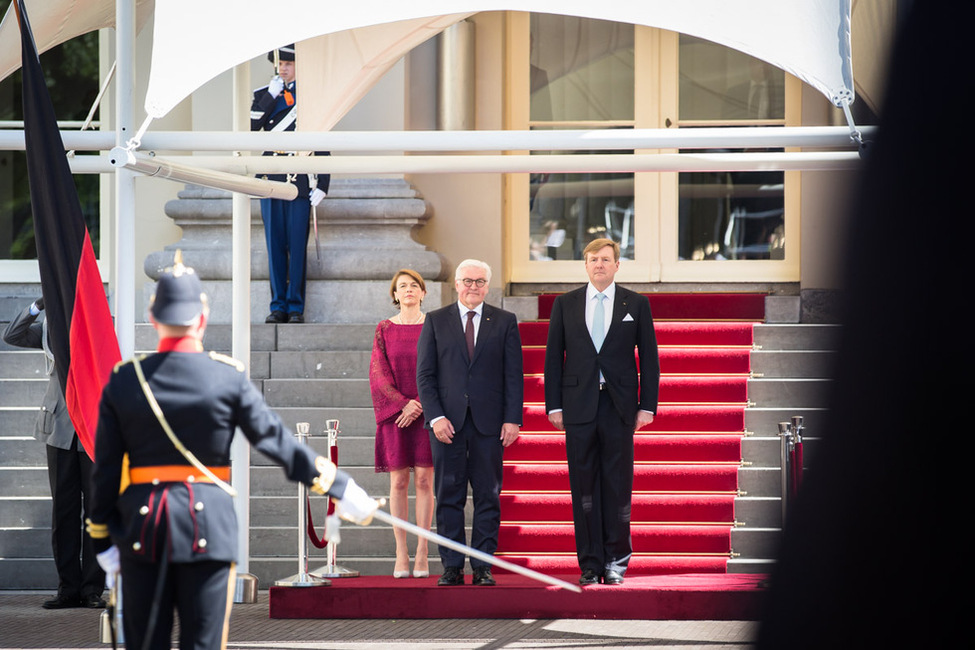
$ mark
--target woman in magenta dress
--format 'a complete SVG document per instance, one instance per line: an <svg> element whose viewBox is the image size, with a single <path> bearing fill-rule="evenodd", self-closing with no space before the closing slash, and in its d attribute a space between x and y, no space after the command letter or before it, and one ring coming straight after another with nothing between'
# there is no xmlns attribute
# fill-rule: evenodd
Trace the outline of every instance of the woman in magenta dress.
<svg viewBox="0 0 975 650"><path fill-rule="evenodd" d="M377 424L375 443L375 471L390 473L390 514L403 519L408 519L408 492L411 469L414 473L416 524L430 530L434 506L433 481L433 465L428 433L425 428L416 383L417 344L425 317L421 309L426 287L423 278L414 271L402 268L392 279L390 289L393 305L399 307L399 314L377 324L370 366L370 384ZM404 578L411 574L406 532L394 527L396 554L393 577ZM413 577L427 577L429 573L427 540L420 538L417 543Z"/></svg>

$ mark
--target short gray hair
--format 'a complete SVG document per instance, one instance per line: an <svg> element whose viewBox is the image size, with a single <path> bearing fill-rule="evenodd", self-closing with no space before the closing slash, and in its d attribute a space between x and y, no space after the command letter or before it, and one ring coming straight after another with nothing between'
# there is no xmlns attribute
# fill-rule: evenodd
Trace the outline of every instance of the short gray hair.
<svg viewBox="0 0 975 650"><path fill-rule="evenodd" d="M474 259L465 259L457 265L455 272L455 280L459 280L462 279L462 275L461 270L464 268L473 267L483 269L485 272L487 282L490 282L492 273L490 266L486 263L482 261Z"/></svg>

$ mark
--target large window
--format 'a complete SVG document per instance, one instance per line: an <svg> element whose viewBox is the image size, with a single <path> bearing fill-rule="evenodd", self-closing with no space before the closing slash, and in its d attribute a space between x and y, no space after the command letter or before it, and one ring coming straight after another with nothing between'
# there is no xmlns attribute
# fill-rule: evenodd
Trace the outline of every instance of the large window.
<svg viewBox="0 0 975 650"><path fill-rule="evenodd" d="M93 32L71 40L41 55L41 60L57 119L64 122L80 122L85 119L98 92L98 33ZM0 151L0 260L36 260L36 253L25 156L24 151ZM99 249L99 179L96 174L74 175L84 217L87 222L96 257ZM0 120L6 128L22 128L23 115L21 74L19 70L0 83ZM0 0L0 13L5 13L10 1Z"/></svg>
<svg viewBox="0 0 975 650"><path fill-rule="evenodd" d="M621 281L681 281L792 280L798 277L798 174L777 172L647 172L632 173L548 174L511 174L507 180L511 279L515 281L566 281L578 279L577 261L588 240L609 236L620 243L625 264L621 267ZM576 17L512 12L509 18L509 129L600 129L782 126L797 123L798 114L787 107L798 106L800 83L773 66L735 50L697 38L646 27ZM568 152L534 151L530 155L541 156ZM678 151L637 151L644 156Z"/></svg>
<svg viewBox="0 0 975 650"><path fill-rule="evenodd" d="M546 14L532 14L530 21L530 125L532 129L632 127L634 116L634 31L632 26L612 22ZM534 261L580 260L586 244L594 238L610 237L621 243L623 255L632 259L634 252L633 227L634 197L633 174L532 174L529 181L530 255Z"/></svg>

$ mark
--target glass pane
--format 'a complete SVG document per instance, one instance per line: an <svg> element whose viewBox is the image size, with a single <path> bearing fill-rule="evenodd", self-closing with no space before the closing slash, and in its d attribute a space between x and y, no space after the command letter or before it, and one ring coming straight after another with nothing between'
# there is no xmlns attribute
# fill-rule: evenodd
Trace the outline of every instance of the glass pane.
<svg viewBox="0 0 975 650"><path fill-rule="evenodd" d="M41 55L41 62L58 120L84 120L99 90L98 65L98 36L96 31L71 40ZM36 258L36 252L26 166L26 157L23 151L0 151L0 259L30 260ZM83 214L87 223L95 254L99 256L99 178L96 174L74 175ZM0 121L18 121L23 119L21 74L19 70L0 83ZM0 7L9 3L0 1Z"/></svg>
<svg viewBox="0 0 975 650"><path fill-rule="evenodd" d="M530 120L538 121L634 120L634 29L632 25L567 16L532 13L530 30L531 46L531 95Z"/></svg>
<svg viewBox="0 0 975 650"><path fill-rule="evenodd" d="M679 120L784 120L784 72L776 67L736 50L691 36L681 35L679 42Z"/></svg>
<svg viewBox="0 0 975 650"><path fill-rule="evenodd" d="M784 172L695 172L679 174L679 260L784 260L785 231L784 208Z"/></svg>
<svg viewBox="0 0 975 650"><path fill-rule="evenodd" d="M555 260L581 260L584 248L592 239L608 237L621 244L621 258L632 259L634 255L634 204L633 173L601 173L567 174L530 174L530 255L532 260L544 261Z"/></svg>

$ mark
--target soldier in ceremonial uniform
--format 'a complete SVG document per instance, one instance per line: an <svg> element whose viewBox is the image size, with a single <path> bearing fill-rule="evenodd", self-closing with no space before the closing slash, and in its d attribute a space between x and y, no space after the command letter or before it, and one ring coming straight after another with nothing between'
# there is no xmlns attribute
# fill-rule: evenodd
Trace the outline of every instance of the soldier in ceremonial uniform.
<svg viewBox="0 0 975 650"><path fill-rule="evenodd" d="M294 183L298 190L298 197L291 201L276 199L261 199L261 207L266 239L271 290L270 312L266 319L268 323L304 323L306 264L306 251L309 234L310 211L323 199L328 190L329 176L309 174L269 174L261 177L270 180ZM297 115L295 53L293 44L268 53L269 60L276 65L276 73L267 86L254 90L251 111L251 131L295 131ZM265 151L263 155L278 156L295 156L295 151ZM316 154L327 155L325 151Z"/></svg>
<svg viewBox="0 0 975 650"><path fill-rule="evenodd" d="M159 336L158 352L118 364L104 390L100 407L93 475L93 504L88 526L101 565L109 576L122 572L124 637L129 648L170 648L174 609L180 617L180 650L225 648L230 609L236 583L237 523L230 480L231 441L238 426L252 446L281 466L289 479L310 485L312 491L335 499L339 515L366 525L378 505L346 474L307 446L299 444L253 386L239 360L202 349L208 311L198 275L178 262L161 276L149 313ZM128 457L128 475L123 477L123 457Z"/></svg>

